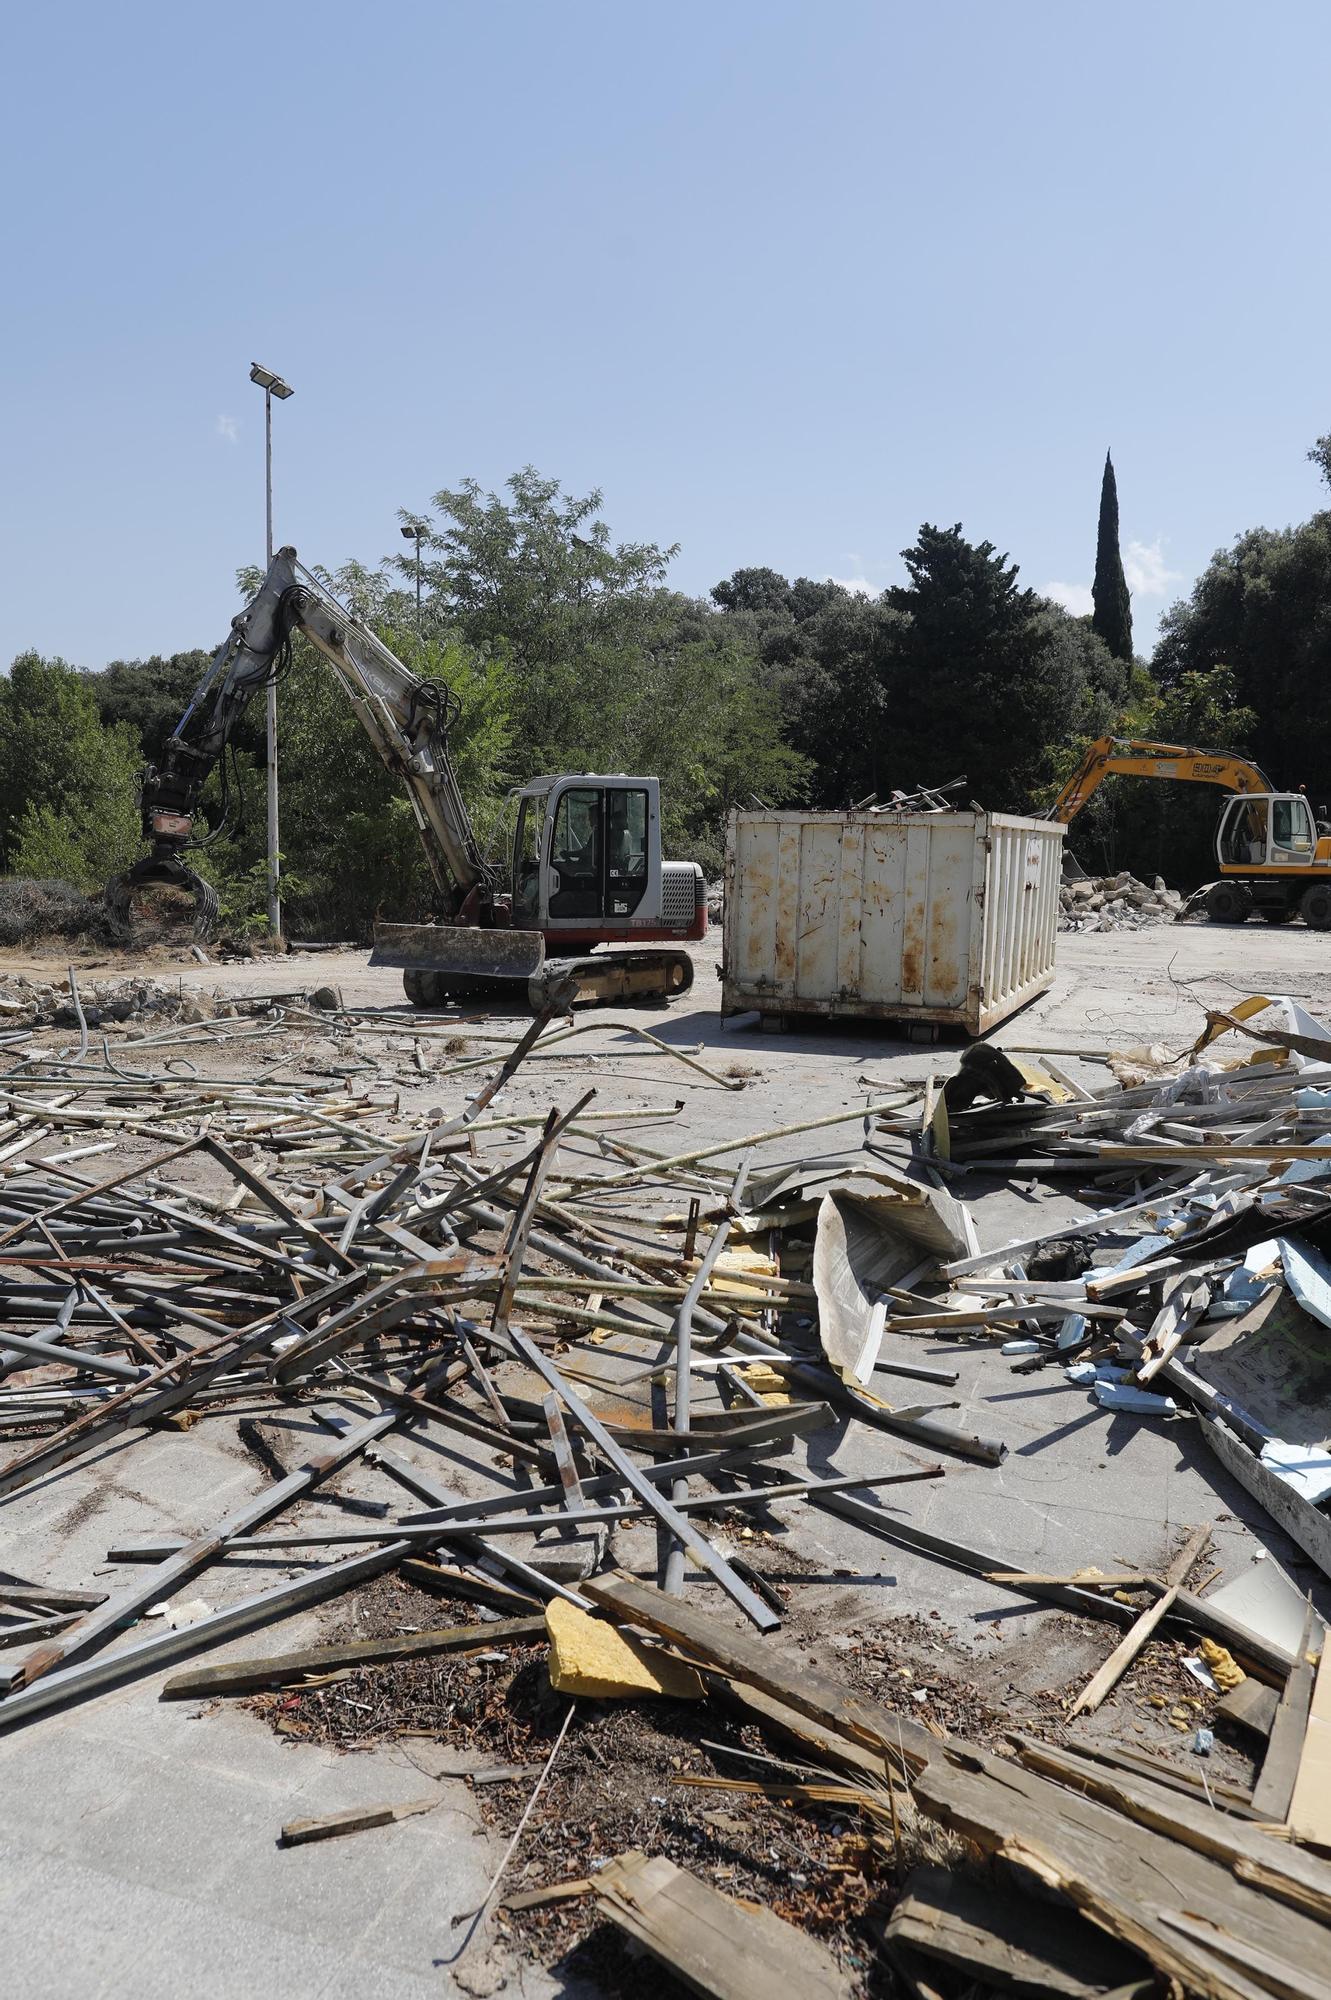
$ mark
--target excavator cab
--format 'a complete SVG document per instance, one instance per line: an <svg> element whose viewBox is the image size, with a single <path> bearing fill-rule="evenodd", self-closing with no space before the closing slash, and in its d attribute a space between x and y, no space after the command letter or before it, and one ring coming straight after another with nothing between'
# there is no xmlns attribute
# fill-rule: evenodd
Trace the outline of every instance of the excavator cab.
<svg viewBox="0 0 1331 2000"><path fill-rule="evenodd" d="M538 778L518 791L519 808L514 838L512 886L513 923L545 931L548 942L590 945L630 936L648 925L655 931L664 919L663 902L668 893L675 915L686 914L685 935L698 915L700 873L694 864L662 864L661 855L659 781L654 778L580 775Z"/></svg>
<svg viewBox="0 0 1331 2000"><path fill-rule="evenodd" d="M1223 809L1217 834L1217 856L1222 868L1308 867L1313 861L1317 845L1317 832L1308 798L1304 794L1236 795Z"/></svg>

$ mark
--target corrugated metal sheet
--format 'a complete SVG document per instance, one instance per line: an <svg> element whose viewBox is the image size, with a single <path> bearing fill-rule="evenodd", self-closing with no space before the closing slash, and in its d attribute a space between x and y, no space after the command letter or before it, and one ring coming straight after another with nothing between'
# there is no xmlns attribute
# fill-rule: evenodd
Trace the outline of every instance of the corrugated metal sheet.
<svg viewBox="0 0 1331 2000"><path fill-rule="evenodd" d="M1063 827L1048 821L968 812L921 814L778 812L758 810L732 814L728 830L724 914L723 1009L950 1022L980 1034L1050 985L1053 974Z"/></svg>

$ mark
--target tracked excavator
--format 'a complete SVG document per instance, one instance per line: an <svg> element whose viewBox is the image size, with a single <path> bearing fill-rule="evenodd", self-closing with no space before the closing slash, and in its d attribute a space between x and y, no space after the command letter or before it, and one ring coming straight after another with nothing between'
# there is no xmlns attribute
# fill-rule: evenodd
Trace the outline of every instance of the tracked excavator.
<svg viewBox="0 0 1331 2000"><path fill-rule="evenodd" d="M148 854L107 888L112 911L127 918L136 890L165 883L194 893L196 931L204 936L218 918L218 899L188 859L205 837L195 827L205 780L223 762L249 700L285 669L293 635L302 632L322 656L381 759L406 789L438 895L437 922L377 925L371 963L402 968L407 998L418 1006L523 987L533 1007L636 998L672 999L690 988L694 968L685 944L706 934L707 908L703 870L695 863L662 861L659 781L652 777L582 773L538 777L515 791L516 821L511 856L499 864L482 855L450 755L449 734L461 708L446 684L418 678L285 547L277 552L253 601L237 616L155 767L144 773L140 804Z"/></svg>
<svg viewBox="0 0 1331 2000"><path fill-rule="evenodd" d="M1315 815L1304 792L1277 792L1259 767L1234 753L1109 736L1093 742L1047 815L1067 825L1110 773L1219 785L1235 795L1223 806L1216 832L1216 854L1221 877L1207 889L1205 906L1210 921L1228 925L1244 923L1256 911L1270 924L1284 924L1300 914L1312 929L1331 930L1331 828Z"/></svg>

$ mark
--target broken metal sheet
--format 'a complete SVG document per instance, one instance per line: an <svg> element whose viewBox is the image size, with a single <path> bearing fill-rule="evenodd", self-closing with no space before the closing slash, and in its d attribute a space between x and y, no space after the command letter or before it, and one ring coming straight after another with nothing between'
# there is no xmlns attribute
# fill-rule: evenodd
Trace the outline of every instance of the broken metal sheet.
<svg viewBox="0 0 1331 2000"><path fill-rule="evenodd" d="M1331 1327L1331 1267L1313 1247L1293 1236L1283 1236L1279 1239L1282 1264L1286 1280L1300 1306L1325 1326Z"/></svg>
<svg viewBox="0 0 1331 2000"><path fill-rule="evenodd" d="M1262 1464L1277 1478L1289 1486L1311 1505L1316 1506L1331 1496L1331 1451L1324 1447L1311 1447L1289 1443L1278 1438L1272 1438L1263 1446L1260 1456Z"/></svg>
<svg viewBox="0 0 1331 2000"><path fill-rule="evenodd" d="M1301 1305L1292 1286L1278 1282L1268 1287L1259 1300L1237 1318L1223 1319L1198 1329L1204 1343L1193 1350L1189 1363L1205 1384L1241 1405L1261 1431L1297 1445L1320 1446L1331 1431L1331 1331ZM1270 1251L1264 1243L1249 1253L1261 1261ZM1310 1246L1296 1243L1296 1254ZM1294 1240L1281 1238L1282 1247Z"/></svg>
<svg viewBox="0 0 1331 2000"><path fill-rule="evenodd" d="M871 1377L881 1334L874 1331L874 1307L880 1295L918 1265L923 1252L941 1261L967 1255L968 1245L960 1205L947 1194L897 1177L868 1172L847 1177L825 1192L819 1205L812 1275L819 1306L819 1334L824 1353L837 1372L865 1385Z"/></svg>

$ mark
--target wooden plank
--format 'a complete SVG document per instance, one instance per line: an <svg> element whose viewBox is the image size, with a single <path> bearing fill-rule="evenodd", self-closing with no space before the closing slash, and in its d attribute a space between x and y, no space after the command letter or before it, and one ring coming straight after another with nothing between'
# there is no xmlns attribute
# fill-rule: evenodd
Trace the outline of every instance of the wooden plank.
<svg viewBox="0 0 1331 2000"><path fill-rule="evenodd" d="M767 1910L749 1908L730 1899L662 1856L650 1857L636 1850L613 1858L595 1879L598 1909L694 1992L713 2000L770 2000L774 1991L795 1994L802 2000L848 2000L852 1989L826 1947Z"/></svg>
<svg viewBox="0 0 1331 2000"><path fill-rule="evenodd" d="M920 1809L996 1856L1031 1871L1120 1940L1141 1951L1162 1974L1206 2000L1254 2000L1275 1990L1309 2000L1331 2000L1325 1925L1236 1878L1231 1869L1169 1836L1135 1824L1084 1792L1055 1785L1014 1763L980 1751L940 1750L910 1783ZM1181 1908L1216 1931L1239 1964L1173 1929L1167 1920ZM1281 1984L1273 1987L1264 1969L1271 1964L1281 1968Z"/></svg>
<svg viewBox="0 0 1331 2000"><path fill-rule="evenodd" d="M310 1647L270 1658L236 1661L174 1675L162 1687L161 1698L184 1699L247 1693L286 1685L307 1676L444 1653L484 1650L509 1644L533 1643L545 1637L544 1615Z"/></svg>
<svg viewBox="0 0 1331 2000"><path fill-rule="evenodd" d="M1225 1694L1216 1705L1217 1716L1269 1739L1280 1698L1275 1690L1249 1676Z"/></svg>
<svg viewBox="0 0 1331 2000"><path fill-rule="evenodd" d="M522 1615L542 1601L531 1592L524 1592L485 1578L471 1571L449 1566L435 1560L412 1556L402 1561L399 1571L402 1580L433 1594L480 1602L515 1615Z"/></svg>
<svg viewBox="0 0 1331 2000"><path fill-rule="evenodd" d="M581 1508L585 1503L581 1482L564 1422L558 1396L552 1391L542 1399L542 1407L566 1504L571 1508Z"/></svg>
<svg viewBox="0 0 1331 2000"><path fill-rule="evenodd" d="M442 1794L437 1793L430 1797L409 1801L351 1808L328 1814L295 1820L282 1827L278 1844L287 1847L334 1838L386 1825L407 1817L431 1811L441 1803Z"/></svg>
<svg viewBox="0 0 1331 2000"><path fill-rule="evenodd" d="M498 1907L507 1911L520 1911L538 1907L554 1902L576 1899L590 1892L595 1885L591 1878L572 1878L565 1881L519 1892L501 1900Z"/></svg>
<svg viewBox="0 0 1331 2000"><path fill-rule="evenodd" d="M745 1632L733 1630L689 1601L668 1597L656 1588L616 1571L581 1584L582 1593L626 1623L641 1625L679 1646L699 1666L721 1672L727 1679L751 1686L833 1731L892 1759L895 1766L923 1763L937 1746L937 1739L914 1720L864 1700L798 1658Z"/></svg>
<svg viewBox="0 0 1331 2000"><path fill-rule="evenodd" d="M1207 1524L1195 1530L1166 1573L1166 1587L1155 1603L1139 1617L1072 1705L1069 1715L1093 1712L1106 1697L1173 1606L1178 1590L1210 1538L1212 1528Z"/></svg>
<svg viewBox="0 0 1331 2000"><path fill-rule="evenodd" d="M1011 1587L1050 1586L1098 1591L1103 1590L1140 1590L1158 1581L1150 1572L1098 1573L1084 1571L1075 1573L1053 1574L1000 1570L989 1573L986 1580Z"/></svg>
<svg viewBox="0 0 1331 2000"><path fill-rule="evenodd" d="M1224 1466L1257 1501L1287 1535L1315 1562L1325 1575L1331 1578L1331 1520L1272 1472L1251 1449L1228 1429L1204 1413L1198 1415L1202 1437Z"/></svg>
<svg viewBox="0 0 1331 2000"><path fill-rule="evenodd" d="M1115 1771L1073 1750L1060 1749L1023 1735L1012 1738L1024 1766L1085 1792L1120 1811L1140 1825L1169 1836L1230 1867L1234 1873L1323 1922L1331 1921L1331 1866L1268 1834L1250 1821L1216 1810L1214 1783L1209 1798L1199 1788L1195 1798L1184 1798L1148 1776Z"/></svg>
<svg viewBox="0 0 1331 2000"><path fill-rule="evenodd" d="M1288 1816L1289 1828L1296 1838L1319 1848L1331 1847L1331 1665L1331 1647L1324 1642Z"/></svg>
<svg viewBox="0 0 1331 2000"><path fill-rule="evenodd" d="M1261 1818L1282 1824L1287 1820L1301 1757L1313 1690L1313 1669L1306 1659L1306 1649L1311 1642L1313 1615L1311 1603L1306 1614L1301 1653L1287 1680L1271 1729L1267 1753L1253 1795L1254 1809Z"/></svg>
<svg viewBox="0 0 1331 2000"><path fill-rule="evenodd" d="M1234 1785L1212 1773L1205 1780L1190 1767L1170 1762L1163 1757L1115 1743L1102 1741L1081 1743L1078 1747L1079 1755L1180 1793L1199 1803L1205 1802L1208 1796L1221 1802L1228 1812L1250 1820L1254 1818L1251 1807L1251 1789Z"/></svg>
<svg viewBox="0 0 1331 2000"><path fill-rule="evenodd" d="M958 1870L922 1866L913 1870L882 1934L889 1949L899 1943L992 1986L1023 1993L1064 1996L1064 2000L1086 2000L1150 1978L1150 1966L1137 1954L1111 1940L1074 1911L1028 1897Z"/></svg>
<svg viewBox="0 0 1331 2000"><path fill-rule="evenodd" d="M1093 1712L1107 1696L1147 1642L1173 1605L1177 1587L1171 1587L1164 1592L1134 1623L1070 1707L1069 1716Z"/></svg>

